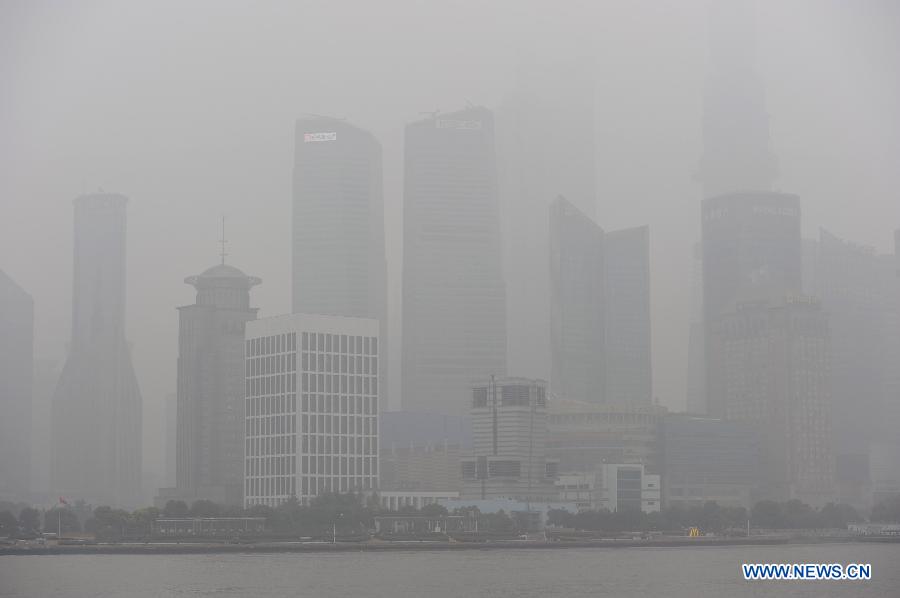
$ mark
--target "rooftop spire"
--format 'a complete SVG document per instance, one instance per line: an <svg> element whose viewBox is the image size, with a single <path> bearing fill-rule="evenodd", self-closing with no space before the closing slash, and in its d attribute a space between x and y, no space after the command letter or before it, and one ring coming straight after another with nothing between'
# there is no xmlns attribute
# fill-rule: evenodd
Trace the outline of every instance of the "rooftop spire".
<svg viewBox="0 0 900 598"><path fill-rule="evenodd" d="M221 218L221 237L219 240L221 247L220 255L221 259L221 264L224 265L225 263L225 257L228 255L225 250L225 245L227 241L225 237L225 218L224 213Z"/></svg>

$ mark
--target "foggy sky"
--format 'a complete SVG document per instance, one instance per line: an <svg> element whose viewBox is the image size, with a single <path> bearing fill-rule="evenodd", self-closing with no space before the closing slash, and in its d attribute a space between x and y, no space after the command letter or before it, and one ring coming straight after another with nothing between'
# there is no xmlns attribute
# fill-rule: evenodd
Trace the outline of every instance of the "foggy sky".
<svg viewBox="0 0 900 598"><path fill-rule="evenodd" d="M383 144L393 388L399 389L399 352L403 126L427 111L461 109L468 101L496 108L513 83L517 58L524 52L559 58L591 56L597 68L598 224L606 230L650 224L654 393L670 409L684 408L692 242L698 239L700 187L693 178L701 153L701 104L707 57L705 2L521 2L406 2L3 2L0 16L0 267L35 297L35 357L63 361L71 327L72 198L99 188L128 195L128 335L145 405L145 463L160 468L162 399L176 387L177 306L194 302L194 290L182 280L218 262L219 218L226 214L227 262L264 281L250 295L262 318L290 311L290 226L294 120L306 112L344 117L374 133ZM780 168L775 188L800 195L806 237L821 227L886 253L900 217L900 5L890 1L795 0L761 3L758 12L758 69L766 88L772 143Z"/></svg>

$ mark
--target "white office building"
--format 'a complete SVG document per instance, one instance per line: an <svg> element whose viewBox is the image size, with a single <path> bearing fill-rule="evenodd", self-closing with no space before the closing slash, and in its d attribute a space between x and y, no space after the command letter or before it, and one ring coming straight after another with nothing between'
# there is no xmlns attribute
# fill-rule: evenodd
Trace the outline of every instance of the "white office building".
<svg viewBox="0 0 900 598"><path fill-rule="evenodd" d="M303 504L324 493L376 490L378 477L378 419L379 323L377 319L301 314L293 314L251 321L246 324L244 505L276 506L294 496Z"/></svg>

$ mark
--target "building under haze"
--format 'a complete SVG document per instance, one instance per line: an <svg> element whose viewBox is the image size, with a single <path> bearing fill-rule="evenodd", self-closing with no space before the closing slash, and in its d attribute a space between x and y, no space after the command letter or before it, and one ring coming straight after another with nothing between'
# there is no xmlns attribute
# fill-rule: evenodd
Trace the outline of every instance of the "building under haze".
<svg viewBox="0 0 900 598"><path fill-rule="evenodd" d="M378 402L379 321L374 319L302 314L295 314L248 321L245 328L246 386L245 401L244 506L277 505L295 496L303 504L324 493L371 491L378 488L379 463Z"/></svg>
<svg viewBox="0 0 900 598"><path fill-rule="evenodd" d="M607 377L606 366L606 350L604 333L605 313L603 231L585 214L564 198L558 197L550 207L550 286L551 366L550 389L554 395L572 400L605 402Z"/></svg>
<svg viewBox="0 0 900 598"><path fill-rule="evenodd" d="M597 163L595 120L595 62L589 59L547 60L537 54L519 60L513 87L497 109L497 132L500 214L503 248L503 274L507 290L506 312L508 344L508 372L518 375L524 373L551 379L551 305L549 215L553 199L561 195L590 220L595 218L597 195Z"/></svg>
<svg viewBox="0 0 900 598"><path fill-rule="evenodd" d="M649 249L649 228L642 227L605 233L588 216L560 196L552 204L550 213L551 347L551 389L554 394L567 399L623 405L642 405L652 403L652 391Z"/></svg>
<svg viewBox="0 0 900 598"><path fill-rule="evenodd" d="M33 372L34 368L33 349L34 307L32 297L18 285L4 272L0 269L0 409L2 413L0 420L0 499L24 499L30 491L31 458L30 451L31 437Z"/></svg>
<svg viewBox="0 0 900 598"><path fill-rule="evenodd" d="M189 504L197 500L208 500L221 504L240 506L243 498L245 366L244 347L244 330L246 322L256 319L257 309L250 306L250 289L261 282L259 278L248 276L235 267L226 264L222 263L184 280L197 290L195 304L179 307L179 345L177 393L176 487L160 491L161 498L182 500Z"/></svg>
<svg viewBox="0 0 900 598"><path fill-rule="evenodd" d="M101 192L74 199L74 259L72 329L67 358L54 396L53 413L53 453L51 472L52 491L71 499L83 499L93 504L126 507L138 506L141 498L142 411L141 396L132 364L130 346L125 337L126 273L126 196Z"/></svg>
<svg viewBox="0 0 900 598"><path fill-rule="evenodd" d="M650 276L649 243L649 226L607 232L604 236L605 290L605 322L604 326L606 365L605 403L623 405L648 405L653 401L651 355Z"/></svg>
<svg viewBox="0 0 900 598"><path fill-rule="evenodd" d="M865 508L871 503L864 490L874 482L869 476L871 447L879 446L881 451L893 444L900 455L900 417L900 373L897 366L900 361L900 313L897 298L898 282L894 255L877 255L874 249L845 241L824 230L820 230L811 285L828 315L832 342L832 376L833 423L839 497L843 501ZM900 463L894 474L900 478Z"/></svg>
<svg viewBox="0 0 900 598"><path fill-rule="evenodd" d="M603 463L640 464L646 466L648 472L660 473L658 438L660 425L667 412L666 408L656 405L610 405L553 398L549 404L547 452L548 457L557 462L559 471L566 473L588 473L598 471Z"/></svg>
<svg viewBox="0 0 900 598"><path fill-rule="evenodd" d="M404 410L461 415L467 411L467 397L473 381L491 375L506 374L506 335L505 288L502 274L494 138L494 119L489 109L473 107L453 113L440 113L406 126L405 153L402 364Z"/></svg>
<svg viewBox="0 0 900 598"><path fill-rule="evenodd" d="M750 510L758 499L762 482L763 448L758 424L748 421L732 421L699 417L683 414L672 414L664 417L660 427L660 457L663 474L663 502L666 507L697 507L711 500L722 506L742 506Z"/></svg>
<svg viewBox="0 0 900 598"><path fill-rule="evenodd" d="M292 312L379 319L382 354L387 355L387 300L381 143L370 133L341 119L311 116L296 121L293 181L292 267ZM381 396L386 397L387 359L381 363Z"/></svg>
<svg viewBox="0 0 900 598"><path fill-rule="evenodd" d="M492 378L474 384L471 390L471 408L473 432L472 452L462 458L463 489L461 498L481 500L503 498L525 501L554 501L558 495L553 481L556 476L555 462L549 461L546 454L547 431L547 394L545 381L520 378Z"/></svg>
<svg viewBox="0 0 900 598"><path fill-rule="evenodd" d="M718 318L731 313L743 303L770 298L783 298L786 294L802 292L802 267L800 203L798 196L778 193L748 193L725 194L704 200L702 206L703 298L706 347L710 348L712 331ZM705 352L707 404L709 414L719 418L723 412L721 402L723 396L721 355L710 349Z"/></svg>
<svg viewBox="0 0 900 598"><path fill-rule="evenodd" d="M831 342L827 318L816 299L800 294L788 294L779 299L765 299L744 303L731 313L718 317L711 325L708 347L717 357L721 392L718 403L724 419L753 423L759 426L763 449L761 497L782 501L796 498L810 504L821 506L833 500L835 466L832 441L831 392Z"/></svg>
<svg viewBox="0 0 900 598"><path fill-rule="evenodd" d="M695 176L701 187L701 200L729 194L762 195L772 191L778 171L777 160L770 148L769 114L766 105L765 87L756 67L756 12L753 0L737 0L728 2L709 2L707 9L707 20L709 59L703 92L702 138L703 150ZM715 396L708 397L709 372L705 345L707 340L706 319L710 314L710 307L705 305L706 294L699 289L705 282L705 264L706 252L702 247L694 253L687 377L687 405L690 411L697 413L713 413L716 409Z"/></svg>

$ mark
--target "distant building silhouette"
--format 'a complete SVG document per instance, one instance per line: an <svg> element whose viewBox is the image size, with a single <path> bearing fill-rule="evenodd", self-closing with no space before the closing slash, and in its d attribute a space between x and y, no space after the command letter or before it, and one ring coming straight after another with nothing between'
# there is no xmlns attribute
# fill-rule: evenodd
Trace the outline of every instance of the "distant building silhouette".
<svg viewBox="0 0 900 598"><path fill-rule="evenodd" d="M51 466L53 490L64 496L117 507L134 507L140 503L142 452L141 397L131 360L130 348L125 338L126 254L126 197L118 194L98 193L74 199L74 256L72 333L67 357L54 398L53 413L53 460Z"/></svg>
<svg viewBox="0 0 900 598"><path fill-rule="evenodd" d="M551 389L554 394L571 400L618 404L651 404L652 396L650 339L649 230L645 227L606 233L589 218L560 196L552 203L550 216L551 344Z"/></svg>
<svg viewBox="0 0 900 598"><path fill-rule="evenodd" d="M3 413L0 417L0 499L25 499L31 489L31 460L32 398L34 361L33 354L33 337L34 306L32 297L18 285L4 272L0 269L0 409Z"/></svg>
<svg viewBox="0 0 900 598"><path fill-rule="evenodd" d="M778 169L776 158L770 149L769 115L766 108L765 87L755 67L756 43L756 18L753 0L736 0L727 2L711 2L708 6L708 30L709 64L703 95L703 119L702 123L703 151L695 177L701 185L701 199L736 193L755 193L772 191ZM706 387L709 373L705 347L707 336L704 319L711 308L702 304L708 297L698 292L701 283L696 277L693 288L688 355L688 384L686 401L690 411L704 413L715 407L707 403L716 402ZM695 251L695 260L701 261L706 257L704 251ZM694 270L696 275L706 268L697 263Z"/></svg>
<svg viewBox="0 0 900 598"><path fill-rule="evenodd" d="M547 61L533 57L520 61L513 88L502 101L497 111L497 146L501 227L503 246L503 274L507 289L506 301L508 370L511 374L551 378L551 307L549 216L554 197L562 196L589 219L596 218L597 184L597 161L595 119L595 64L590 60Z"/></svg>
<svg viewBox="0 0 900 598"><path fill-rule="evenodd" d="M311 115L296 121L293 185L292 266L292 312L379 319L383 355L387 356L387 293L381 144L371 133L340 119ZM381 362L381 398L387 400L388 359Z"/></svg>
<svg viewBox="0 0 900 598"><path fill-rule="evenodd" d="M834 500L834 458L832 446L831 389L831 345L827 318L816 299L800 294L789 294L779 299L763 299L745 302L732 311L711 321L708 348L716 357L718 407L724 419L756 423L762 436L763 456L761 497L782 501L796 498L819 507Z"/></svg>
<svg viewBox="0 0 900 598"><path fill-rule="evenodd" d="M506 374L506 344L505 288L501 268L501 251L498 213L493 114L485 108L474 107L453 113L439 114L406 126L405 153L403 296L403 410L462 415L467 411L467 394L472 381L493 374Z"/></svg>
<svg viewBox="0 0 900 598"><path fill-rule="evenodd" d="M829 318L832 338L833 370L830 383L833 395L834 439L838 466L837 479L842 501L864 508L872 505L865 486L875 481L864 475L865 485L859 478L860 469L868 473L872 448L877 445L885 448L894 445L893 453L900 454L899 418L900 380L897 365L900 361L900 308L897 304L897 279L894 255L877 255L873 248L847 242L824 230L820 230L812 284ZM900 481L900 462L893 475Z"/></svg>
<svg viewBox="0 0 900 598"><path fill-rule="evenodd" d="M606 351L604 331L606 294L603 243L603 231L592 220L563 197L558 197L550 207L550 288L551 366L550 388L554 395L574 400L604 402L606 397Z"/></svg>
<svg viewBox="0 0 900 598"><path fill-rule="evenodd" d="M257 308L250 307L250 289L261 282L259 278L248 276L235 267L221 263L184 280L197 289L196 303L179 308L179 345L177 394L176 487L161 490L158 504L170 499L182 500L189 504L196 500L209 500L221 504L241 506L243 497L245 366L244 345L244 330L246 322L256 319Z"/></svg>
<svg viewBox="0 0 900 598"><path fill-rule="evenodd" d="M701 507L708 501L714 501L721 506L752 508L761 496L763 451L759 425L754 422L704 418L681 414L670 414L664 418L660 432L660 448L663 474L663 496L666 507Z"/></svg>
<svg viewBox="0 0 900 598"><path fill-rule="evenodd" d="M703 288L704 319L708 344L717 319L732 312L744 302L770 298L781 298L790 293L802 293L801 220L798 196L775 193L733 193L703 200L702 215ZM705 357L707 380L708 413L715 417L722 417L721 354L707 352Z"/></svg>
<svg viewBox="0 0 900 598"><path fill-rule="evenodd" d="M649 404L653 401L652 385L650 293L649 226L607 232L604 237L605 277L605 312L606 402L612 404Z"/></svg>

